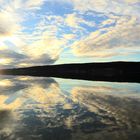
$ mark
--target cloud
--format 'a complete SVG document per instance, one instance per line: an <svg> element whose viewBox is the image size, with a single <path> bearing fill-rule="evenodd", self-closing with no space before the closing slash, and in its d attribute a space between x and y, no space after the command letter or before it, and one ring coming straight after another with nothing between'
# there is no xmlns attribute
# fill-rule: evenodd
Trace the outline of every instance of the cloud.
<svg viewBox="0 0 140 140"><path fill-rule="evenodd" d="M82 29L82 26L81 28L80 24L84 24L88 26L94 27L95 25L94 21L90 21L86 20L81 16L75 13L71 13L73 14L68 14L65 19L66 24L69 26L69 27Z"/></svg>
<svg viewBox="0 0 140 140"><path fill-rule="evenodd" d="M7 49L5 50L0 50L1 56L0 54L0 58L11 58L15 60L25 59L26 57L24 54L18 53L14 51Z"/></svg>
<svg viewBox="0 0 140 140"><path fill-rule="evenodd" d="M71 40L75 39L76 35L74 34L65 34L64 33L63 38L67 40Z"/></svg>
<svg viewBox="0 0 140 140"><path fill-rule="evenodd" d="M27 59L27 56L23 54L19 53L16 52L8 49L3 49L5 50L0 50L1 55L0 56L0 60L1 68L8 67L15 67L16 64L25 59Z"/></svg>
<svg viewBox="0 0 140 140"><path fill-rule="evenodd" d="M65 22L69 25L67 26L73 27L77 27L79 24L81 20L82 19L78 18L75 14L69 14L69 16L68 14L65 20Z"/></svg>
<svg viewBox="0 0 140 140"><path fill-rule="evenodd" d="M9 10L13 10L11 11L16 10L23 10L21 11L30 10L35 10L40 9L40 8L44 3L46 0L33 0L35 1L29 0L24 1L26 0L8 0L10 1L5 0L1 0L0 3L4 5L0 7L4 7L4 9Z"/></svg>
<svg viewBox="0 0 140 140"><path fill-rule="evenodd" d="M52 56L46 53L45 55L45 53L37 57L36 58L25 54L26 53L19 53L12 50L6 49L4 50L0 50L1 55L0 56L0 64L1 64L0 68L11 68L15 67L28 66L43 65L48 64L52 64L56 62L59 57L57 56Z"/></svg>
<svg viewBox="0 0 140 140"><path fill-rule="evenodd" d="M28 0L24 2L25 1L23 1L25 5L26 8L34 10L32 9L40 9L41 5L42 6L45 1L46 0Z"/></svg>
<svg viewBox="0 0 140 140"><path fill-rule="evenodd" d="M102 57L100 58L109 57L123 55L128 55L132 53L139 53L138 50L138 49L140 46L140 40L139 42L140 34L140 27L139 23L136 18L127 18L121 17L117 22L115 26L111 26L110 28L102 28L99 30L95 32L90 33L90 35L85 38L75 42L72 47L74 53L79 56L92 57L98 57L96 58Z"/></svg>
<svg viewBox="0 0 140 140"><path fill-rule="evenodd" d="M71 0L72 3L76 11L77 10L82 12L91 11L95 11L101 13L108 14L112 13L122 15L135 15L139 16L140 9L139 7L139 3L140 1L138 0L133 0L135 1L129 0L121 0L115 1L117 0L110 0L112 1L108 0Z"/></svg>
<svg viewBox="0 0 140 140"><path fill-rule="evenodd" d="M7 12L0 12L0 21L1 19L0 26L0 36L9 36L19 31L20 27L17 22L17 18L13 15Z"/></svg>
<svg viewBox="0 0 140 140"><path fill-rule="evenodd" d="M57 56L51 56L48 54L43 54L37 58L30 58L30 60L27 60L23 62L29 65L33 65L31 66L36 65L47 65L45 64L49 65L47 64L52 64L56 62L57 61L59 57Z"/></svg>
<svg viewBox="0 0 140 140"><path fill-rule="evenodd" d="M45 1L43 0L38 0L30 1L32 0L22 1L24 0L16 1L17 0L7 2L2 0L0 2L4 6L0 6L0 20L1 18L0 27L0 38L1 44L0 42L1 47L5 48L0 50L2 54L0 57L1 63L1 67L14 67L19 66L24 64L29 66L33 65L46 64L51 64L55 62L58 58L60 46L64 44L64 40L58 39L55 36L56 30L51 30L55 28L47 26L48 27L46 30L46 24L44 25L45 29L41 29L42 25L38 26L37 25L38 29L37 28L33 28L34 31L29 33L24 32L25 28L26 29L23 25L24 22L28 21L29 15L33 12L34 14L36 9L37 11L43 5ZM14 45L15 50L6 46L10 44L13 48ZM55 49L55 51L52 50Z"/></svg>
<svg viewBox="0 0 140 140"><path fill-rule="evenodd" d="M55 32L49 31L47 31L45 30L40 37L41 38L34 41L30 44L27 46L23 48L23 50L28 56L32 56L33 58L37 58L43 55L48 54L51 56L55 56L54 57L59 55L61 51L61 50L66 43L67 43L65 39L61 38L59 38L57 37Z"/></svg>
<svg viewBox="0 0 140 140"><path fill-rule="evenodd" d="M110 19L112 18L108 19L102 22L101 26L103 27L109 25L114 24L115 23L115 19Z"/></svg>
<svg viewBox="0 0 140 140"><path fill-rule="evenodd" d="M4 51L0 59L3 67L4 63L7 66L11 64L17 66L28 66L34 64L52 64L58 60L61 56L65 56L68 54L70 58L74 53L79 60L83 57L88 57L105 58L115 56L119 56L133 54L138 52L139 43L139 12L140 14L139 5L140 0L121 0L117 1L113 0L112 1L106 0L61 0L63 1L55 0L8 0L10 1L0 0L0 46L5 46L11 50L13 50L14 54L10 54L10 52ZM63 7L65 9L60 12L53 11L52 7L58 9ZM25 56L23 58L19 58L16 54L23 55ZM58 2L62 7L57 7ZM29 57L31 60L31 64L28 60ZM64 55L61 53L65 53Z"/></svg>
<svg viewBox="0 0 140 140"><path fill-rule="evenodd" d="M27 1L21 0L10 0L9 2L2 0L0 2L0 17L1 21L0 26L0 35L12 35L19 32L22 32L23 27L22 22L26 21L29 15L36 10L40 8L43 4L45 0L33 0L35 1L29 0L25 0Z"/></svg>
<svg viewBox="0 0 140 140"><path fill-rule="evenodd" d="M126 3L133 4L140 2L140 0L124 0Z"/></svg>

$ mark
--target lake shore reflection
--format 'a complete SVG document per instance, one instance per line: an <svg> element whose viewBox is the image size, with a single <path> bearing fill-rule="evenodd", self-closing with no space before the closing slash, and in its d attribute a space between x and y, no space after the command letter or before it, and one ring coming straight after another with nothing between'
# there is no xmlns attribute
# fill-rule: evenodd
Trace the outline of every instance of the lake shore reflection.
<svg viewBox="0 0 140 140"><path fill-rule="evenodd" d="M140 106L140 84L130 83L120 83L98 82L87 81L69 80L38 77L8 77L2 76L0 79L0 134L0 140L69 140L112 140L112 136L114 140L140 140L140 114L139 110Z"/></svg>

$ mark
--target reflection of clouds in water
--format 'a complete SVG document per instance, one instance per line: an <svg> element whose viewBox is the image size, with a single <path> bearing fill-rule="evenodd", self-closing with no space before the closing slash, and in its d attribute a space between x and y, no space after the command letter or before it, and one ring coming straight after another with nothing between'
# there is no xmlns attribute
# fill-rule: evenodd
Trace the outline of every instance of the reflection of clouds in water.
<svg viewBox="0 0 140 140"><path fill-rule="evenodd" d="M138 91L128 90L123 87L115 88L107 84L107 86L84 86L74 87L74 83L72 89L71 94L68 94L69 91L65 91L63 88L61 89L58 83L54 79L50 78L16 77L12 77L6 80L10 80L9 85L7 86L0 86L1 90L0 95L0 102L2 110L9 110L10 117L7 117L6 121L3 121L3 125L4 124L0 130L0 135L2 136L7 133L10 137L5 140L44 140L48 139L56 140L60 139L63 140L67 139L68 140L72 139L74 140L81 139L79 140L96 139L105 139L107 136L109 140L113 135L117 135L113 138L121 138L126 139L126 130L130 131L131 129L136 130L136 127L139 127L140 121L139 119L140 115L138 111L140 104L138 93ZM8 124L12 125L12 129L8 130ZM2 132L2 129L7 131ZM102 134L106 137L101 137Z"/></svg>
<svg viewBox="0 0 140 140"><path fill-rule="evenodd" d="M122 90L118 89L110 88L95 86L96 87L92 86L94 87L75 87L72 91L72 98L73 100L81 103L88 107L89 107L90 110L95 112L99 110L99 109L108 110L108 112L110 112L109 110L115 108L114 111L118 108L119 110L123 109L126 111L128 111L128 109L132 108L132 112L133 110L133 108L137 109L140 105L140 95L136 93L134 92L136 91ZM116 92L115 94L113 93ZM134 94L129 94L132 93ZM91 105L91 109L90 107ZM131 107L128 107L129 106Z"/></svg>
<svg viewBox="0 0 140 140"><path fill-rule="evenodd" d="M25 97L33 101L37 104L49 104L47 105L52 104L56 104L58 102L64 101L64 99L62 99L60 95L61 95L59 90L60 89L55 86L57 85L51 85L49 89L45 89L43 88L39 85L34 84L36 85L34 85L29 88L23 91L25 92L24 97ZM53 90L50 90L50 88L53 88Z"/></svg>
<svg viewBox="0 0 140 140"><path fill-rule="evenodd" d="M58 90L59 91L58 85L53 79L49 78L34 78L28 77L27 79L23 77L18 78L12 77L14 78L3 80L1 80L2 82L6 81L5 84L0 85L1 89L0 98L1 109L5 109L10 111L14 114L16 114L15 119L19 120L18 119L17 117L18 115L21 120L26 120L26 117L30 116L30 114L25 114L31 111L31 117L33 112L35 115L34 120L36 117L37 119L39 115L42 116L43 112L42 111L46 109L47 111L47 106L45 105L50 105L52 102L52 106L58 102L63 102L64 100L65 99L60 100L59 94ZM16 132L13 130L15 132L10 131L8 130L9 126L7 125L3 125L3 130L6 130L4 131L0 130L1 135L0 139L3 136L2 133L6 133L9 135ZM9 122L7 118L6 121L3 122L3 124L7 124ZM13 124L12 120L9 124L11 125ZM26 123L24 124L23 122L22 126L26 125ZM41 117L40 116L40 120L37 121L41 121ZM39 114L39 110L41 111L40 114ZM9 83L12 83L10 86ZM6 138L6 134L5 135L5 139ZM53 90L50 89L53 88ZM54 93L57 93L57 96L56 94ZM22 130L23 132L25 131L23 130ZM9 134L10 132L12 133L10 134ZM15 139L15 138L16 137L12 138ZM6 118L6 113L5 116ZM18 132L17 132L16 133L20 133ZM56 100L57 98L57 102Z"/></svg>
<svg viewBox="0 0 140 140"><path fill-rule="evenodd" d="M30 86L35 84L40 85L44 88L48 88L52 83L58 84L57 83L54 79L50 78L45 78L39 77L41 78L27 77L15 77L11 76L10 78L2 76L1 78L0 76L0 85L1 91L0 89L0 94L13 94L18 91L26 88L30 87Z"/></svg>
<svg viewBox="0 0 140 140"><path fill-rule="evenodd" d="M15 113L10 110L0 110L0 139L3 140L12 140L12 138L16 136L15 135L13 132L17 132L16 131L17 128L21 128L23 126L20 126L18 120L19 122L19 118L16 113Z"/></svg>
<svg viewBox="0 0 140 140"><path fill-rule="evenodd" d="M111 86L110 88L106 87L96 86L92 86L94 87L77 87L72 90L72 97L74 101L86 107L90 112L94 112L97 116L96 116L104 125L109 126L104 129L102 127L102 131L101 134L106 135L106 137L102 138L97 134L98 138L101 139L107 139L105 138L111 139L111 135L112 137L114 134L114 139L120 139L122 136L122 139L132 139L128 137L131 136L136 133L137 134L140 129L140 112L138 112L138 111L140 107L140 96L135 93L131 94L132 91L122 88L122 90L113 88ZM94 134L93 138L96 139L95 136ZM118 92L115 95L114 92ZM138 135L138 138L140 138L140 135ZM125 92L126 94L123 93ZM107 132L109 131L110 133ZM116 137L115 135L116 132Z"/></svg>

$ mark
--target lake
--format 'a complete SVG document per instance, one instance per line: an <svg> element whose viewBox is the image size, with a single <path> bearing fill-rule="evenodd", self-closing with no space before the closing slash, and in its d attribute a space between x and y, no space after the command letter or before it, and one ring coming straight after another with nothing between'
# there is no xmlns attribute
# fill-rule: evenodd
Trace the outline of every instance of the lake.
<svg viewBox="0 0 140 140"><path fill-rule="evenodd" d="M107 82L76 80L54 78L34 77L30 77L22 76L18 77L10 76L0 76L0 140L140 140L140 83L129 83Z"/></svg>

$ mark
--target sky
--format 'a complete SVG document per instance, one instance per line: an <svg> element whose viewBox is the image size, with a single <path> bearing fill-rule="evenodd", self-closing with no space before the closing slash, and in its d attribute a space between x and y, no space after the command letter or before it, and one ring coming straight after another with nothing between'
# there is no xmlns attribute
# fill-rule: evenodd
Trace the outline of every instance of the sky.
<svg viewBox="0 0 140 140"><path fill-rule="evenodd" d="M48 65L70 63L80 63L97 62L120 61L140 61L140 0L0 0L0 68L25 67L37 65Z"/></svg>

